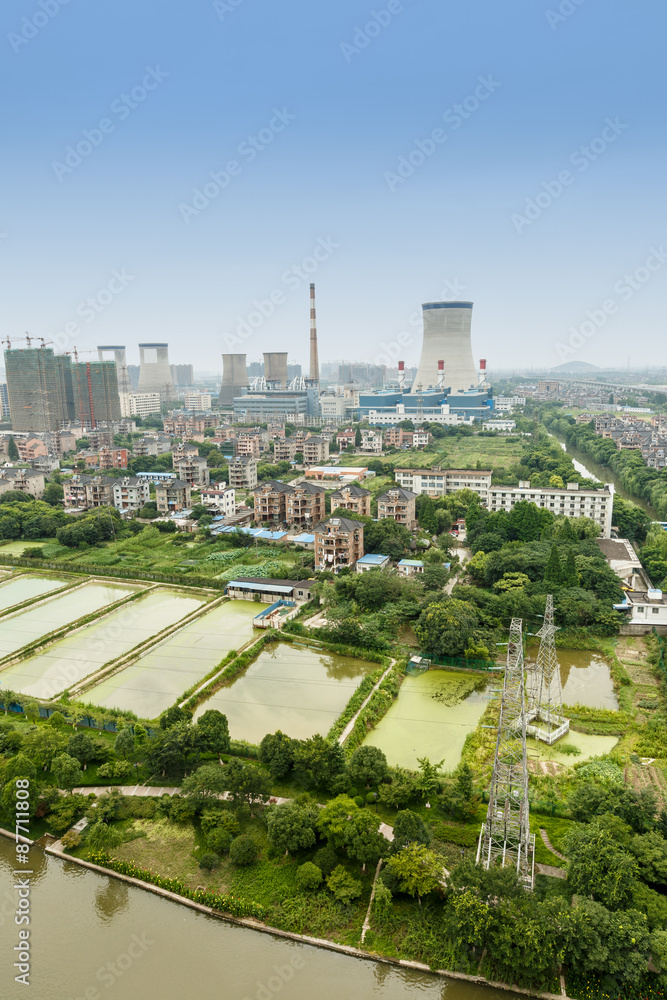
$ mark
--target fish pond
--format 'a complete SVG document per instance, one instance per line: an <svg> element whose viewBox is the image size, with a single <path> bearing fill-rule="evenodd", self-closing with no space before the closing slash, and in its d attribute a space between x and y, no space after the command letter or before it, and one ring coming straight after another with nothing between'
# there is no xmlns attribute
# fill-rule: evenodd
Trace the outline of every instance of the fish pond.
<svg viewBox="0 0 667 1000"><path fill-rule="evenodd" d="M573 706L577 704L594 708L618 711L618 704L608 663L602 656L594 651L560 647L556 650L560 671L563 704ZM525 662L529 666L535 662L536 650L530 649Z"/></svg>
<svg viewBox="0 0 667 1000"><path fill-rule="evenodd" d="M50 577L37 575L25 574L10 579L0 585L0 612L32 599L45 595L66 585L68 581L63 578ZM70 582L75 582L76 578L72 578Z"/></svg>
<svg viewBox="0 0 667 1000"><path fill-rule="evenodd" d="M231 737L258 744L265 735L280 729L292 738L305 739L317 733L325 735L343 710L364 676L377 668L378 664L326 652L315 648L287 643L277 643L264 649L246 671L228 686L220 690L198 708L197 716L212 707L227 715Z"/></svg>

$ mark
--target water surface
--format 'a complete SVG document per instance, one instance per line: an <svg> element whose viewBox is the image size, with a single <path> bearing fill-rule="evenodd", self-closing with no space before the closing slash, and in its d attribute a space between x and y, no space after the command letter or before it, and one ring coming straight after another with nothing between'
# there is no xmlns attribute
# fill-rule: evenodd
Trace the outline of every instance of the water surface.
<svg viewBox="0 0 667 1000"><path fill-rule="evenodd" d="M68 579L25 574L0 583L0 612L64 586L69 582L74 583L76 579Z"/></svg>
<svg viewBox="0 0 667 1000"><path fill-rule="evenodd" d="M124 586L90 582L72 592L68 592L27 609L5 617L0 622L0 656L5 656L12 653L57 629L84 616L91 614L135 592L136 588Z"/></svg>
<svg viewBox="0 0 667 1000"><path fill-rule="evenodd" d="M192 612L202 604L202 600L166 590L152 592L98 620L79 629L40 652L10 667L0 674L3 684L12 690L43 699L52 698L107 663L117 658Z"/></svg>
<svg viewBox="0 0 667 1000"><path fill-rule="evenodd" d="M378 747L386 754L389 764L418 769L418 758L426 756L433 762L443 761L442 770L453 770L459 763L466 735L475 729L486 707L490 693L485 690L500 683L502 678L474 677L468 674L431 670L421 675L405 677L399 695L374 731L367 736L364 744Z"/></svg>
<svg viewBox="0 0 667 1000"><path fill-rule="evenodd" d="M230 650L240 648L252 638L252 621L256 614L269 605L238 600L223 603L159 643L133 663L86 693L87 700L102 707L112 707L132 711L141 718L153 719L173 703L186 690L215 667Z"/></svg>
<svg viewBox="0 0 667 1000"><path fill-rule="evenodd" d="M14 843L0 836L0 955L0 996L5 1000L76 1000L84 997L115 1000L223 1000L341 1000L404 1000L418 996L424 1000L522 1000L518 994L345 956L229 924L110 878L44 854L40 848L31 848L32 889L31 938L34 948L30 987L13 982L16 893L13 886ZM121 974L110 973L109 964Z"/></svg>
<svg viewBox="0 0 667 1000"><path fill-rule="evenodd" d="M377 668L378 664L283 643L262 651L258 657L232 685L217 692L197 710L197 715L211 708L218 709L228 717L231 738L243 739L256 744L267 734L279 729L294 738L305 739L317 733L325 735L342 711L364 676Z"/></svg>
<svg viewBox="0 0 667 1000"><path fill-rule="evenodd" d="M600 655L592 651L558 647L556 652L559 665L562 691L562 700L564 705L572 705L579 704L594 708L602 708L617 711L618 705L609 666ZM536 651L532 649L526 659L526 665L534 663Z"/></svg>

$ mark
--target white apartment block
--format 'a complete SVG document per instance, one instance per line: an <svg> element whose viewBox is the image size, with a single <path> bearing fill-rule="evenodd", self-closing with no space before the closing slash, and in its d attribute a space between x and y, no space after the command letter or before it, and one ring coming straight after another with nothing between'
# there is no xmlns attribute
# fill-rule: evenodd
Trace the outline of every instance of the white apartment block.
<svg viewBox="0 0 667 1000"><path fill-rule="evenodd" d="M321 416L324 420L337 422L345 419L346 410L349 405L349 401L342 395L334 395L322 394L319 399Z"/></svg>
<svg viewBox="0 0 667 1000"><path fill-rule="evenodd" d="M236 511L235 489L226 487L224 483L217 483L201 489L200 498L201 502L208 507L210 507L225 517L234 515Z"/></svg>
<svg viewBox="0 0 667 1000"><path fill-rule="evenodd" d="M131 417L135 416L144 417L155 413L160 414L161 410L161 402L159 393L119 393L121 413L121 417Z"/></svg>
<svg viewBox="0 0 667 1000"><path fill-rule="evenodd" d="M494 398L494 410L501 412L509 412L515 408L524 407L526 403L526 397L514 396L503 397L505 396L499 396Z"/></svg>
<svg viewBox="0 0 667 1000"><path fill-rule="evenodd" d="M568 483L566 488L562 489L547 487L532 487L528 481L520 481L518 487L493 487L488 490L487 508L493 512L501 510L510 511L520 500L526 500L548 510L556 516L562 515L570 518L587 517L599 524L604 538L610 538L611 534L614 488L613 484L605 484L604 488L599 490L581 489L577 483Z"/></svg>
<svg viewBox="0 0 667 1000"><path fill-rule="evenodd" d="M210 393L202 392L189 392L184 394L184 405L185 409L193 411L206 411L211 409L212 405L212 398Z"/></svg>
<svg viewBox="0 0 667 1000"><path fill-rule="evenodd" d="M437 497L452 493L465 488L473 490L486 502L491 485L492 472L477 470L454 470L406 469L396 468L395 473L395 480L398 485L415 493Z"/></svg>
<svg viewBox="0 0 667 1000"><path fill-rule="evenodd" d="M366 429L361 429L361 451L364 453L381 454L383 443L382 432Z"/></svg>

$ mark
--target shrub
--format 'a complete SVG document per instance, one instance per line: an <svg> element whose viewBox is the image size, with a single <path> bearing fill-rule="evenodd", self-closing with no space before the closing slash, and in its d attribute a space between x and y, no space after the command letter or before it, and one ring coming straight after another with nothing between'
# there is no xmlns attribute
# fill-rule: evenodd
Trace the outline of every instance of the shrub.
<svg viewBox="0 0 667 1000"><path fill-rule="evenodd" d="M564 754L568 755L577 756L581 755L581 751L579 747L571 743L565 743L557 746L557 751Z"/></svg>
<svg viewBox="0 0 667 1000"><path fill-rule="evenodd" d="M306 862L298 868L295 876L297 885L300 889L305 891L317 889L322 881L323 875L321 870L314 864L310 862Z"/></svg>
<svg viewBox="0 0 667 1000"><path fill-rule="evenodd" d="M206 845L218 854L226 854L230 849L233 838L231 833L221 825L213 828L206 836Z"/></svg>
<svg viewBox="0 0 667 1000"><path fill-rule="evenodd" d="M62 844L68 851L77 847L81 844L81 836L77 833L73 831L68 831L62 836L61 841Z"/></svg>
<svg viewBox="0 0 667 1000"><path fill-rule="evenodd" d="M200 858L199 863L200 868L202 868L211 871L219 865L220 861L219 855L211 851L212 852L207 852Z"/></svg>
<svg viewBox="0 0 667 1000"><path fill-rule="evenodd" d="M361 808L365 805L363 796L358 795L354 797L354 801L356 805L360 808Z"/></svg>
<svg viewBox="0 0 667 1000"><path fill-rule="evenodd" d="M343 903L348 903L362 894L362 884L351 876L343 866L339 865L334 870L326 879L327 885L337 900Z"/></svg>
<svg viewBox="0 0 667 1000"><path fill-rule="evenodd" d="M312 863L320 869L325 876L329 875L336 868L339 863L338 857L335 851L331 847L327 846L319 849L312 858Z"/></svg>
<svg viewBox="0 0 667 1000"><path fill-rule="evenodd" d="M259 854L259 846L255 840L249 835L242 835L237 837L232 841L230 849L230 859L236 866L246 866L252 864L257 858Z"/></svg>

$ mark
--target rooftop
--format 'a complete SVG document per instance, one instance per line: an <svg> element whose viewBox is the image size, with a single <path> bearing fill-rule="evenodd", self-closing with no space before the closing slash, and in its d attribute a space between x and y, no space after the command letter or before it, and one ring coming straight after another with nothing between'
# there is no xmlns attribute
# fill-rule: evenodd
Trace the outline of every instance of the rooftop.
<svg viewBox="0 0 667 1000"><path fill-rule="evenodd" d="M380 554L366 554L356 561L359 563L373 565L380 565L391 557Z"/></svg>
<svg viewBox="0 0 667 1000"><path fill-rule="evenodd" d="M397 565L402 566L406 566L423 567L424 563L422 561L409 559L401 559Z"/></svg>
<svg viewBox="0 0 667 1000"><path fill-rule="evenodd" d="M333 517L321 522L316 527L315 531L320 531L331 526L339 526L348 531L353 531L360 528L363 529L363 522L358 521L342 517Z"/></svg>

